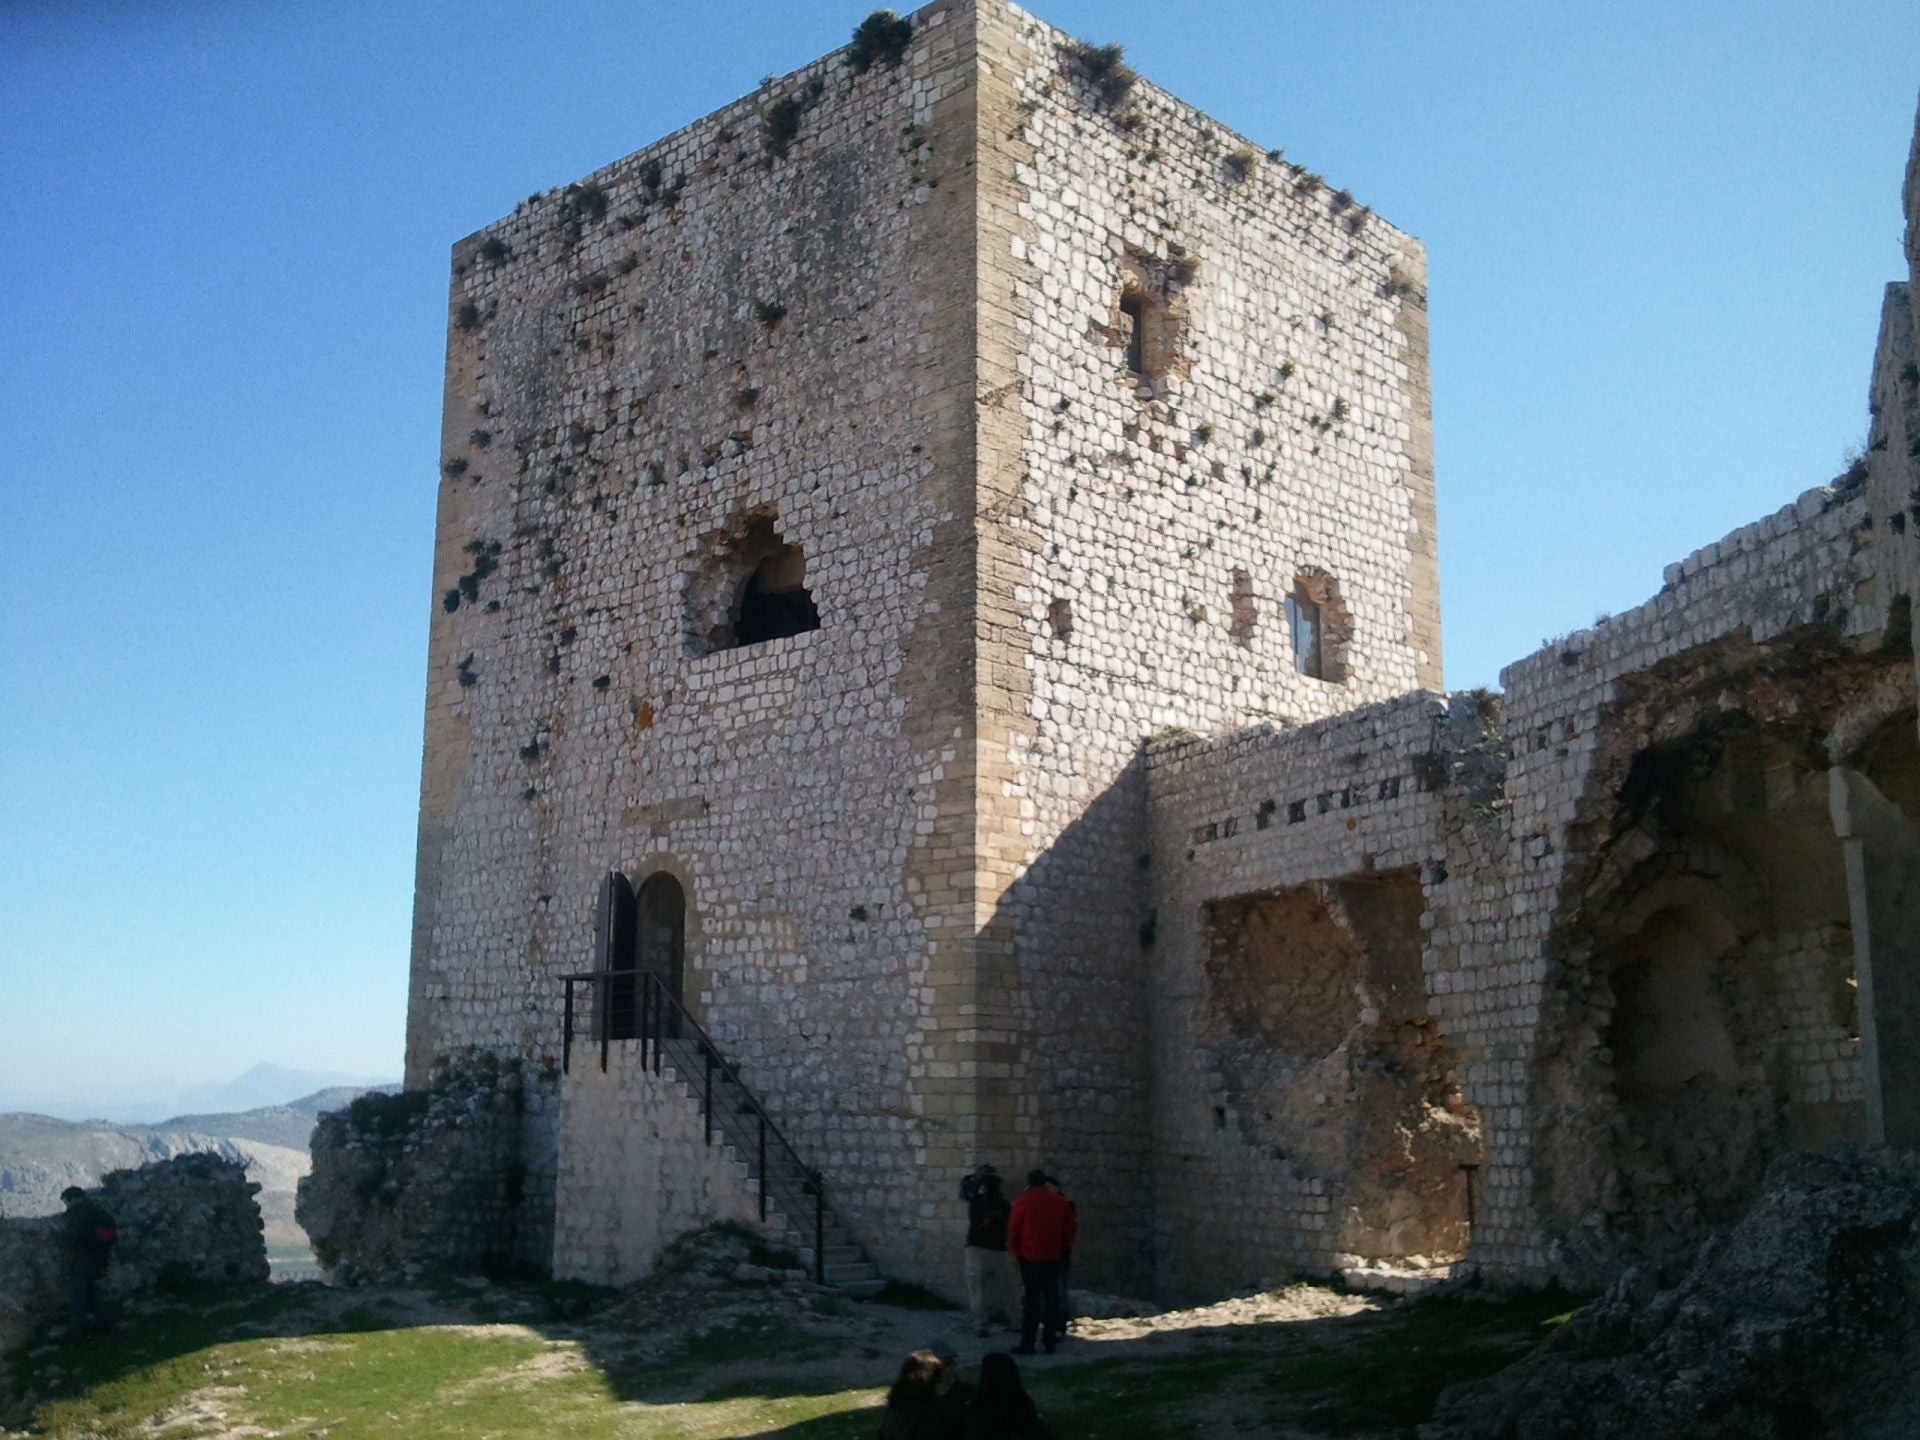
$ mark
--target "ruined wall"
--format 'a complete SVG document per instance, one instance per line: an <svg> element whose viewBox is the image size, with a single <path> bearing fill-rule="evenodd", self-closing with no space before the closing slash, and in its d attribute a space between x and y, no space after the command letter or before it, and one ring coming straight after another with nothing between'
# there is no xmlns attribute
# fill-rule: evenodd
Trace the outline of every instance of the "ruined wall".
<svg viewBox="0 0 1920 1440"><path fill-rule="evenodd" d="M465 1045L549 1060L559 1053L561 975L591 968L595 892L607 871L680 876L688 909L686 999L803 1151L828 1166L839 1207L895 1268L914 1273L926 1163L972 1098L926 1040L965 993L971 873L971 233L972 48L962 6L922 10L906 54L860 73L832 54L566 189L538 196L455 248L409 1038L409 1083L418 1084L434 1056ZM799 548L819 629L736 648L713 646L760 528Z"/></svg>
<svg viewBox="0 0 1920 1440"><path fill-rule="evenodd" d="M605 1073L591 1058L575 1064L563 1081L553 1265L555 1278L576 1278L604 1284L630 1284L648 1276L662 1251L679 1236L719 1220L759 1227L758 1193L748 1187L744 1166L721 1147L707 1145L698 1109L672 1075L656 1077L641 1062L637 1043L611 1045Z"/></svg>
<svg viewBox="0 0 1920 1440"><path fill-rule="evenodd" d="M1502 702L1416 695L1288 732L1260 729L1212 740L1170 736L1148 750L1153 815L1155 1132L1162 1278L1169 1284L1254 1284L1296 1267L1329 1269L1340 1253L1408 1253L1413 1235L1446 1236L1440 1164L1475 1163L1471 1118L1481 1123L1468 1258L1496 1278L1599 1283L1633 1257L1670 1253L1745 1207L1775 1154L1857 1140L1863 1133L1862 1039L1845 865L1828 811L1828 767L1843 758L1905 806L1920 800L1913 678L1904 623L1890 624L1860 482L1817 491L1670 568L1660 596L1508 668ZM1366 1003L1379 961L1353 916L1392 912L1374 885L1420 881L1423 994L1401 1014L1431 1017L1433 1033L1377 1070L1433 1077L1367 1105L1367 1071L1327 1043L1345 1027L1347 1055L1393 1008ZM1427 1197L1413 1226L1370 1223L1364 1177L1406 1172L1407 1136L1427 1135ZM1398 1147L1391 1163L1368 1151L1385 1136Z"/></svg>
<svg viewBox="0 0 1920 1440"><path fill-rule="evenodd" d="M1493 1274L1597 1281L1629 1257L1681 1243L1749 1198L1771 1153L1857 1134L1857 1044L1847 1031L1844 893L1838 847L1820 803L1828 739L1874 705L1911 702L1911 679L1894 660L1859 487L1818 490L1669 568L1662 593L1640 607L1547 647L1503 672L1510 837L1503 862L1483 867L1450 864L1448 882L1430 892L1433 1008L1463 1056L1462 1081L1486 1120L1487 1154L1473 1254Z"/></svg>
<svg viewBox="0 0 1920 1440"><path fill-rule="evenodd" d="M209 1155L188 1155L144 1167L112 1171L89 1193L115 1217L119 1238L103 1290L111 1304L160 1291L266 1283L269 1277L261 1216L254 1198L261 1187L247 1180L243 1164ZM0 1220L0 1354L13 1349L43 1327L65 1319L68 1304L67 1273L59 1215L38 1218Z"/></svg>
<svg viewBox="0 0 1920 1440"><path fill-rule="evenodd" d="M426 1086L394 1095L369 1092L344 1109L321 1115L310 1144L314 1167L298 1186L295 1211L328 1278L344 1284L411 1283L425 1277L546 1273L553 1250L557 1112L556 1078L542 1069L477 1051L436 1066Z"/></svg>
<svg viewBox="0 0 1920 1440"><path fill-rule="evenodd" d="M1216 739L1170 734L1147 751L1153 825L1151 980L1158 1285L1169 1294L1204 1294L1279 1282L1299 1271L1325 1274L1356 1259L1457 1259L1468 1243L1468 1166L1480 1158L1478 1118L1459 1092L1455 1057L1429 1015L1422 954L1427 890L1446 881L1449 850L1467 853L1500 826L1495 705L1485 696L1418 693L1290 731L1263 727Z"/></svg>
<svg viewBox="0 0 1920 1440"><path fill-rule="evenodd" d="M1264 720L1305 721L1440 678L1427 415L1423 256L1418 245L1309 173L1270 157L1145 81L1097 80L1063 34L1015 9L983 4L981 128L980 869L999 893L982 935L982 1005L1004 1042L1011 1157L1057 1168L1089 1221L1075 1268L1095 1284L1135 1284L1151 1267L1151 1039L1143 948L1147 835L1142 739L1168 724L1214 732ZM1317 587L1328 627L1326 680L1295 668L1282 604L1300 580Z"/></svg>

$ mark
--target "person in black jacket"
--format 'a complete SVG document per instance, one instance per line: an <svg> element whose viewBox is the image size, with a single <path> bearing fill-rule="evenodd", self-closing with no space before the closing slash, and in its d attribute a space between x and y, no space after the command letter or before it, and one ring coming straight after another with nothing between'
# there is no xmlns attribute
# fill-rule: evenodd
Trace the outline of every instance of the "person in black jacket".
<svg viewBox="0 0 1920 1440"><path fill-rule="evenodd" d="M109 1316L101 1295L101 1284L106 1275L117 1240L117 1226L113 1215L76 1185L63 1190L61 1198L67 1209L61 1218L61 1232L69 1286L71 1336L78 1337L92 1326L108 1324Z"/></svg>
<svg viewBox="0 0 1920 1440"><path fill-rule="evenodd" d="M1010 1273L1006 1252L1006 1227L1010 1206L1002 1191L1000 1178L992 1165L983 1163L961 1182L961 1195L968 1205L968 1226L964 1254L965 1276L969 1311L979 1337L989 1335L992 1311L1001 1299Z"/></svg>
<svg viewBox="0 0 1920 1440"><path fill-rule="evenodd" d="M1021 1380L1016 1362L1010 1354L995 1352L982 1357L980 1379L972 1397L963 1440L1051 1440L1051 1432L1040 1416Z"/></svg>

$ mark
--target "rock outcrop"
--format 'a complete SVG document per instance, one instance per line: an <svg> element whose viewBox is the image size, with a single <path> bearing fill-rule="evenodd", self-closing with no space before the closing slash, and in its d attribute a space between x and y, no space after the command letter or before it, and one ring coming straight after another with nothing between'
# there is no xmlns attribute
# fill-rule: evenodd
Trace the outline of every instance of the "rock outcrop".
<svg viewBox="0 0 1920 1440"><path fill-rule="evenodd" d="M1672 1285L1643 1268L1629 1271L1531 1356L1490 1380L1446 1391L1421 1440L1732 1440L1736 1437L1846 1437L1850 1440L1913 1440L1920 1418L1920 1154L1838 1151L1784 1156L1772 1165L1761 1197L1732 1230L1707 1241Z"/></svg>
<svg viewBox="0 0 1920 1440"><path fill-rule="evenodd" d="M552 1078L514 1062L479 1057L441 1063L426 1088L393 1094L368 1093L343 1109L320 1116L311 1141L312 1172L299 1183L295 1213L328 1277L341 1284L409 1283L425 1277L544 1271L550 1266L552 1238L552 1154L529 1146L528 1137L542 1132L537 1122L556 1101Z"/></svg>
<svg viewBox="0 0 1920 1440"><path fill-rule="evenodd" d="M92 1194L115 1216L120 1239L106 1283L107 1296L119 1302L152 1291L265 1282L269 1275L260 1213L254 1198L260 1187L248 1180L242 1164L209 1154L194 1154L108 1174ZM66 1267L58 1216L0 1221L0 1351L10 1350L65 1314L67 1302Z"/></svg>

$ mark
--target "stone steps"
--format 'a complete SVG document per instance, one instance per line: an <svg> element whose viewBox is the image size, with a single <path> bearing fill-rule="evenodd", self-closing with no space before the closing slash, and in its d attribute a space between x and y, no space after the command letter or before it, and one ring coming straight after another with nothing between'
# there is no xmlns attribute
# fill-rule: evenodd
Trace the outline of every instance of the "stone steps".
<svg viewBox="0 0 1920 1440"><path fill-rule="evenodd" d="M739 1118L753 1115L744 1084L715 1069L713 1093L715 1144L721 1147L747 1192L758 1198L767 1180L767 1227L770 1234L787 1242L810 1272L813 1268L815 1226L810 1204L798 1218L791 1218L780 1199L783 1190L789 1200L801 1199L801 1180L792 1174L763 1177L756 1172L755 1156L742 1153L742 1147L723 1133L723 1107ZM827 1285L858 1295L872 1294L884 1285L880 1270L828 1205L821 1229L824 1251L823 1277ZM697 1114L702 1108L707 1080L705 1060L697 1041L686 1038L669 1038L661 1055L660 1076L676 1084ZM770 1156L769 1170L792 1167L778 1167Z"/></svg>

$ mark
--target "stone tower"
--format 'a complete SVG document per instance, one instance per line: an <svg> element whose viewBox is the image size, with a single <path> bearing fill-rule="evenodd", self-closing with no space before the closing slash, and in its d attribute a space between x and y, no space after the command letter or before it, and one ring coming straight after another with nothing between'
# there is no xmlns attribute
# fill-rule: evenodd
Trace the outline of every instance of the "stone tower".
<svg viewBox="0 0 1920 1440"><path fill-rule="evenodd" d="M869 46L831 54L565 189L538 196L454 248L408 1043L408 1081L464 1047L549 1062L559 1055L562 976L594 965L597 895L617 872L676 949L683 998L832 1188L836 1208L887 1270L940 1285L957 1270L955 1178L976 1160L1056 1169L1089 1221L1075 1272L1096 1287L1142 1284L1152 1261L1154 1200L1147 963L1155 932L1150 842L1141 743L1156 731L1295 725L1441 680L1422 249L1332 184L1254 145L1002 0L939 0Z"/></svg>

